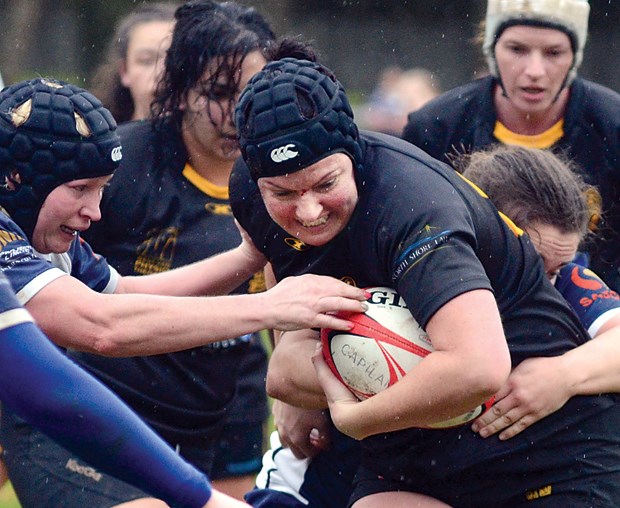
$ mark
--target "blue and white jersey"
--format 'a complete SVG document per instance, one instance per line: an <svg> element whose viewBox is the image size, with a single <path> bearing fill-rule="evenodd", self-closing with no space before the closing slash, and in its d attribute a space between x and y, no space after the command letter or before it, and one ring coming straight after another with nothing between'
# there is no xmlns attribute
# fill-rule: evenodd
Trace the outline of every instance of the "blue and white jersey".
<svg viewBox="0 0 620 508"><path fill-rule="evenodd" d="M620 313L620 296L610 288L591 270L575 263L570 263L560 270L555 285L558 290L571 306L588 332L591 337L595 337L601 327L610 319Z"/></svg>
<svg viewBox="0 0 620 508"><path fill-rule="evenodd" d="M66 253L58 254L40 254L32 246L21 228L4 213L0 211L0 272L4 274L10 282L16 294L20 304L24 305L43 288L53 281L62 276L69 275L73 276L95 291L103 293L113 293L118 283L118 272L108 265L104 258L95 254L87 243L77 236Z"/></svg>

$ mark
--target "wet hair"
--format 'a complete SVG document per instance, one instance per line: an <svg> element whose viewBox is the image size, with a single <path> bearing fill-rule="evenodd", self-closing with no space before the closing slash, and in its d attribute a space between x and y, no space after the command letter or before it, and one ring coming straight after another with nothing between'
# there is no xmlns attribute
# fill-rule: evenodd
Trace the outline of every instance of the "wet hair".
<svg viewBox="0 0 620 508"><path fill-rule="evenodd" d="M178 4L170 2L153 2L143 4L120 20L116 27L113 37L109 44L104 62L96 68L91 80L93 92L113 115L119 124L132 119L134 112L134 102L129 89L122 84L119 69L120 62L126 59L131 33L136 26L158 21L173 22Z"/></svg>
<svg viewBox="0 0 620 508"><path fill-rule="evenodd" d="M531 228L534 222L554 226L564 233L577 233L583 239L588 231L588 223L595 214L600 215L600 209L588 203L585 195L594 188L585 184L570 161L548 150L532 149L514 146L498 145L489 149L462 156L456 161L456 168L468 179L484 191L500 211L506 214L521 228Z"/></svg>
<svg viewBox="0 0 620 508"><path fill-rule="evenodd" d="M159 125L171 118L179 131L182 123L183 115L182 107L191 90L198 86L202 86L204 97L215 100L228 99L229 103L234 102L239 86L240 74L238 70L244 59L249 53L257 50L264 52L275 39L275 35L265 18L253 7L245 7L235 2L225 2L219 3L208 0L186 2L175 13L176 22L171 44L166 57L164 74L158 85L152 111ZM210 75L205 81L204 76L208 69Z"/></svg>
<svg viewBox="0 0 620 508"><path fill-rule="evenodd" d="M266 49L265 53L265 57L268 62L279 60L286 58L294 58L300 60L305 60L313 62L318 62L320 57L319 52L311 41L305 41L297 37L285 36L275 42Z"/></svg>

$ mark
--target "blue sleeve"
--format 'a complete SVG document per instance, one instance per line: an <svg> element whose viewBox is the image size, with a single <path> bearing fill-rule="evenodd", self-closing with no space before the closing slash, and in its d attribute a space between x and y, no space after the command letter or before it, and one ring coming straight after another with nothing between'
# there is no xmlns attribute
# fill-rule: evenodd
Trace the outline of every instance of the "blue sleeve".
<svg viewBox="0 0 620 508"><path fill-rule="evenodd" d="M594 336L607 319L611 318L620 311L620 296L606 285L604 281L589 269L574 263L570 263L560 270L555 285L558 290L571 306L590 335Z"/></svg>
<svg viewBox="0 0 620 508"><path fill-rule="evenodd" d="M0 400L28 422L95 467L143 490L153 496L163 500L174 508L200 508L210 499L211 489L208 479L179 456L111 391L61 353L34 324L26 310L21 307L9 289L8 281L0 274Z"/></svg>

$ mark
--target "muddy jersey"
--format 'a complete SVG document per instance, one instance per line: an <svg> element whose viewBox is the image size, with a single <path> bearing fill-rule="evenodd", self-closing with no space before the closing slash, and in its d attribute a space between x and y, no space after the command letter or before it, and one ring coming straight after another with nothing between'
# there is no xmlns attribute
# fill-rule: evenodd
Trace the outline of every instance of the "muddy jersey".
<svg viewBox="0 0 620 508"><path fill-rule="evenodd" d="M324 246L312 247L289 235L270 219L258 190L243 162L237 162L231 178L231 203L236 217L272 264L278 278L306 273L330 275L358 286L390 286L396 289L417 321L424 327L437 310L459 294L476 289L493 290L501 315L514 367L527 357L558 355L586 342L587 334L574 312L546 278L541 260L526 236L497 211L488 199L454 170L407 143L387 136L363 133L364 162L356 170L359 200L347 227L334 239ZM493 439L484 442L472 432L458 428L442 430L412 429L374 436L364 440L363 445L380 464L389 464L389 474L408 474L412 464L426 468L433 462L453 472L466 469L470 466L508 459L516 446L524 447L522 439L503 442ZM620 423L620 411L616 408L614 395L574 398L561 410L523 432L523 439L544 437L550 439L569 423L579 425L605 411L610 420ZM609 440L620 443L620 436L610 430Z"/></svg>
<svg viewBox="0 0 620 508"><path fill-rule="evenodd" d="M228 188L217 187L203 178L187 164L187 155L182 141L174 129L167 125L156 135L150 122L133 122L121 126L118 131L123 144L123 161L104 193L102 204L102 220L92 226L87 235L95 250L103 254L122 275L143 275L162 272L194 262L235 247L240 241L228 200ZM246 355L251 335L179 352L146 357L120 358L105 358L83 353L71 353L73 357L108 385L164 437L174 444L195 445L219 432L228 406L237 388L239 366ZM257 276L236 290L242 292L262 290L264 280ZM248 407L248 415L261 422L266 410L258 402L256 407Z"/></svg>

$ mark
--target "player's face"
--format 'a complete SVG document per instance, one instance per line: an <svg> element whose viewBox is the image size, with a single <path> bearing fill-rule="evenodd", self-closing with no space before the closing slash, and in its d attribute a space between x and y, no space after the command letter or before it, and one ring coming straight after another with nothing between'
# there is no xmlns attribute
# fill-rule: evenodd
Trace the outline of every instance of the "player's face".
<svg viewBox="0 0 620 508"><path fill-rule="evenodd" d="M273 220L286 231L308 245L317 246L324 245L333 239L345 228L351 217L358 200L358 193L354 177L352 160L346 155L337 152L302 170L282 176L259 178L258 185L268 212Z"/></svg>
<svg viewBox="0 0 620 508"><path fill-rule="evenodd" d="M146 118L150 109L150 104L153 100L157 83L163 72L163 68L166 52L170 45L173 22L161 21L151 21L136 25L130 33L126 56L121 65L120 74L121 83L129 90L134 102L134 119Z"/></svg>
<svg viewBox="0 0 620 508"><path fill-rule="evenodd" d="M532 115L544 113L552 106L562 87L573 61L574 55L569 37L566 33L556 29L543 28L521 25L517 25L504 29L495 46L495 57L504 88L511 103L521 114Z"/></svg>
<svg viewBox="0 0 620 508"><path fill-rule="evenodd" d="M555 226L539 223L535 223L526 229L526 230L531 239L533 245L537 251L542 257L546 273L549 279L554 282L560 269L572 261L576 254L581 238L578 233L564 233Z"/></svg>
<svg viewBox="0 0 620 508"><path fill-rule="evenodd" d="M198 159L209 163L231 165L240 155L236 129L233 122L233 113L241 91L253 75L261 70L266 61L259 51L253 51L246 56L236 71L239 75L238 86L232 91L227 76L222 75L214 85L199 85L190 91L184 106L183 129L183 138L192 162L196 165ZM210 74L208 70L203 80L208 83Z"/></svg>
<svg viewBox="0 0 620 508"><path fill-rule="evenodd" d="M43 254L66 252L78 233L88 229L92 221L97 221L101 219L100 205L103 189L112 176L104 176L94 178L74 180L56 187L47 197L42 206L33 232L32 245L39 252Z"/></svg>

